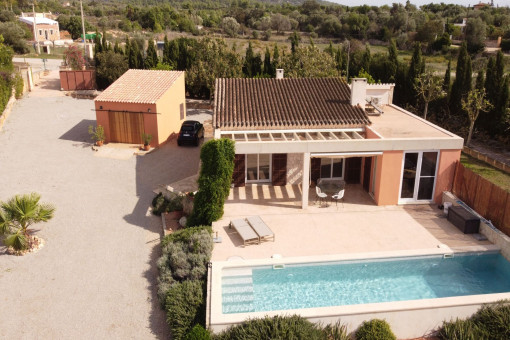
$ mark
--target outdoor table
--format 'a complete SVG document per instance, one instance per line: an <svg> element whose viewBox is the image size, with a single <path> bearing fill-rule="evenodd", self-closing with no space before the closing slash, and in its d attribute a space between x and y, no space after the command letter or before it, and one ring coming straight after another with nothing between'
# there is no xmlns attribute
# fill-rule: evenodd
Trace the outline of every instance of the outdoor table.
<svg viewBox="0 0 510 340"><path fill-rule="evenodd" d="M320 179L317 185L320 189L323 192L331 196L338 193L341 190L345 188L345 181L340 179L336 180L334 179Z"/></svg>

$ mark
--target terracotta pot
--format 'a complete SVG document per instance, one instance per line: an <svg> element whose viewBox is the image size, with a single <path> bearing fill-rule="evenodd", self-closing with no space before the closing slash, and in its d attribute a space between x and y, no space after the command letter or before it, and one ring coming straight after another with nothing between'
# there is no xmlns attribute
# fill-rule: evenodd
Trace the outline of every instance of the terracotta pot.
<svg viewBox="0 0 510 340"><path fill-rule="evenodd" d="M149 151L150 149L150 145L143 145L143 150L145 151Z"/></svg>
<svg viewBox="0 0 510 340"><path fill-rule="evenodd" d="M103 145L104 141L100 140L98 140L97 142L96 140L96 145L100 147L101 146Z"/></svg>

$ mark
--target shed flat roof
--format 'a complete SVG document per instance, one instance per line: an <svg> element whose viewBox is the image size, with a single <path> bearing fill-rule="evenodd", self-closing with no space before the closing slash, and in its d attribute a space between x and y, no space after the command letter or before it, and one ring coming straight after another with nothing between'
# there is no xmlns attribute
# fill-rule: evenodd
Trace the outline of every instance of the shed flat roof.
<svg viewBox="0 0 510 340"><path fill-rule="evenodd" d="M126 72L96 98L94 101L131 103L150 104L156 103L172 86L178 78L184 74L184 71L145 70L130 69Z"/></svg>

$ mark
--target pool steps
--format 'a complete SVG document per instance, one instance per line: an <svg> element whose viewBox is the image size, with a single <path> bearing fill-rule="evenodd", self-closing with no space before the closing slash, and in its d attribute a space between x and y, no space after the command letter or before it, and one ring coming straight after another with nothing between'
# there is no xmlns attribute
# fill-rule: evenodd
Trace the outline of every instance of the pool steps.
<svg viewBox="0 0 510 340"><path fill-rule="evenodd" d="M254 298L253 281L251 275L239 275L232 277L226 277L222 279L222 283L223 313L237 313L252 312L256 310L253 304Z"/></svg>

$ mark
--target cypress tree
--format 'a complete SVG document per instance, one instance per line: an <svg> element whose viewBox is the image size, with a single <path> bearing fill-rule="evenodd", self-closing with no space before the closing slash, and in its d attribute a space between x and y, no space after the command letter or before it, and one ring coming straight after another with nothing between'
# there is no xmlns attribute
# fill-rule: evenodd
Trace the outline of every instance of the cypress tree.
<svg viewBox="0 0 510 340"><path fill-rule="evenodd" d="M449 60L448 64L447 69L445 72L445 74L443 84L443 89L446 93L446 94L448 98L450 93L451 87L451 60Z"/></svg>
<svg viewBox="0 0 510 340"><path fill-rule="evenodd" d="M125 56L129 57L130 53L131 46L130 41L128 36L127 35L125 41L124 54Z"/></svg>
<svg viewBox="0 0 510 340"><path fill-rule="evenodd" d="M489 101L494 105L498 95L498 85L495 81L496 77L495 60L493 56L492 55L489 59L486 70L485 85L485 87L487 99Z"/></svg>
<svg viewBox="0 0 510 340"><path fill-rule="evenodd" d="M114 47L114 51L115 53L123 55L123 51L120 47L118 41L116 41Z"/></svg>
<svg viewBox="0 0 510 340"><path fill-rule="evenodd" d="M481 91L484 89L484 83L485 81L484 76L484 72L481 70L480 70L477 75L475 83L475 88Z"/></svg>
<svg viewBox="0 0 510 340"><path fill-rule="evenodd" d="M264 68L263 72L266 76L273 77L274 77L274 73L271 61L271 57L270 52L268 47L266 46L264 61Z"/></svg>
<svg viewBox="0 0 510 340"><path fill-rule="evenodd" d="M371 55L369 46L367 43L365 51L362 56L361 67L362 68L368 73L370 73L370 69Z"/></svg>
<svg viewBox="0 0 510 340"><path fill-rule="evenodd" d="M471 74L468 80L467 75L471 68L470 58L467 52L467 44L463 42L460 49L457 61L456 76L452 86L450 98L450 107L453 112L460 113L461 109L461 99L467 94L466 89L468 86L471 87ZM469 59L469 65L467 64Z"/></svg>
<svg viewBox="0 0 510 340"><path fill-rule="evenodd" d="M253 58L252 63L252 68L251 73L254 77L256 76L260 76L262 72L262 67L263 65L261 56L259 53Z"/></svg>
<svg viewBox="0 0 510 340"><path fill-rule="evenodd" d="M96 33L94 39L94 55L96 55L103 52L103 47L100 35L96 30Z"/></svg>
<svg viewBox="0 0 510 340"><path fill-rule="evenodd" d="M144 65L146 69L152 69L156 67L158 63L158 58L154 42L151 38L148 42L147 55L144 62L145 65Z"/></svg>
<svg viewBox="0 0 510 340"><path fill-rule="evenodd" d="M278 46L279 45L275 44L273 53L272 68L276 75L276 69L279 68L280 63L280 59Z"/></svg>
<svg viewBox="0 0 510 340"><path fill-rule="evenodd" d="M163 63L166 64L170 65L171 64L170 53L170 44L168 40L168 38L165 34L164 42L163 53Z"/></svg>
<svg viewBox="0 0 510 340"><path fill-rule="evenodd" d="M138 44L134 41L133 40L130 44L128 59L129 68L134 69L138 69L140 68L140 64L138 59L139 51Z"/></svg>
<svg viewBox="0 0 510 340"><path fill-rule="evenodd" d="M390 69L388 73L389 73L390 77L390 81L395 82L396 78L397 70L399 62L398 59L396 44L395 39L390 39L390 44L388 48L388 55L390 63L389 62Z"/></svg>
<svg viewBox="0 0 510 340"><path fill-rule="evenodd" d="M340 74L341 74L340 71L341 73L343 63L342 52L341 48L337 48L339 49L336 49L335 56L336 67Z"/></svg>
<svg viewBox="0 0 510 340"><path fill-rule="evenodd" d="M242 68L243 72L246 77L251 78L255 75L253 73L252 75L253 67L254 54L251 42L250 40L246 53L244 63Z"/></svg>
<svg viewBox="0 0 510 340"><path fill-rule="evenodd" d="M105 51L111 50L110 49L109 45L106 39L106 34L104 30L103 29L102 38L102 43L101 41L102 46L102 50Z"/></svg>
<svg viewBox="0 0 510 340"><path fill-rule="evenodd" d="M510 99L510 75L506 75L503 80L503 84L501 88L501 94L498 101L496 109L496 111L499 115L499 120L497 125L500 131L496 131L498 132L502 132L502 128L504 124L502 120L506 113L509 105Z"/></svg>
<svg viewBox="0 0 510 340"><path fill-rule="evenodd" d="M410 95L408 99L411 103L416 103L417 98L417 93L415 87L415 85L420 74L424 73L425 65L422 57L421 48L421 43L417 42L414 46L413 56L412 56L408 74L408 90Z"/></svg>

